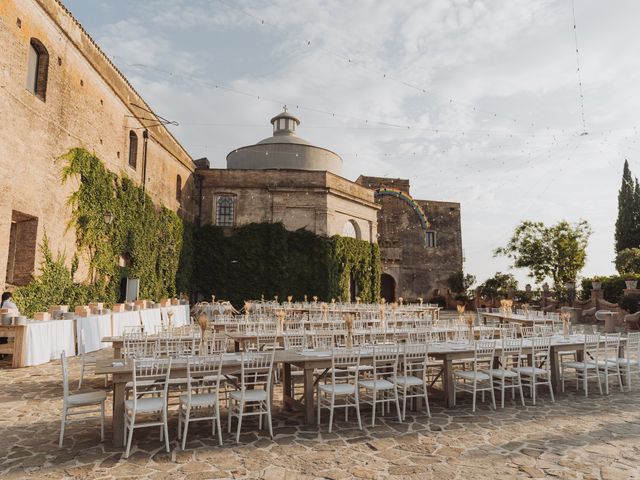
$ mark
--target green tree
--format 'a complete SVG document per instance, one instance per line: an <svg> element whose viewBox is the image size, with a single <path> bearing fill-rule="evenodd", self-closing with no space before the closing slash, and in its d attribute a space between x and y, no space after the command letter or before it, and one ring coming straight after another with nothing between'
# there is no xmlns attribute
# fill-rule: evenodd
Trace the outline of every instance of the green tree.
<svg viewBox="0 0 640 480"><path fill-rule="evenodd" d="M478 287L479 294L484 297L493 299L494 298L507 297L509 290L517 290L518 282L512 274L508 274L497 272L494 276L488 279Z"/></svg>
<svg viewBox="0 0 640 480"><path fill-rule="evenodd" d="M640 247L640 228L637 223L640 219L640 187L637 180L633 178L626 159L623 168L622 182L618 195L618 215L615 226L615 246L616 254L627 248L635 248Z"/></svg>
<svg viewBox="0 0 640 480"><path fill-rule="evenodd" d="M622 275L640 273L640 248L628 248L620 251L616 256L615 264L618 272Z"/></svg>
<svg viewBox="0 0 640 480"><path fill-rule="evenodd" d="M471 287L475 284L476 280L476 276L469 274L464 274L461 270L450 275L448 279L448 285L451 291L456 294L456 299L464 299L468 298L468 292Z"/></svg>
<svg viewBox="0 0 640 480"><path fill-rule="evenodd" d="M582 220L573 225L563 220L550 227L545 226L543 222L524 221L518 225L506 246L496 249L494 256L503 255L513 260L513 267L529 269L529 276L541 283L547 278L552 279L555 290L563 290L565 282L575 282L578 272L584 267L586 260L586 248L592 231L587 221Z"/></svg>

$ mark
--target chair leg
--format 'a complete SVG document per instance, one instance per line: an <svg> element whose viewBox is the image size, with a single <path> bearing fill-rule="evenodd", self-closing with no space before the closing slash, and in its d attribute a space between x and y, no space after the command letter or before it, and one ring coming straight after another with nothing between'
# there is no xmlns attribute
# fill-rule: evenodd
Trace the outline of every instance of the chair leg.
<svg viewBox="0 0 640 480"><path fill-rule="evenodd" d="M218 437L219 441L219 445L222 446L223 442L221 428L220 413L219 404L216 403L216 421Z"/></svg>
<svg viewBox="0 0 640 480"><path fill-rule="evenodd" d="M83 380L84 372L84 358L82 358L81 362L80 373L80 377L78 385L78 390L81 388Z"/></svg>
<svg viewBox="0 0 640 480"><path fill-rule="evenodd" d="M184 451L185 449L189 423L190 417L190 405L188 405L185 413L184 426L184 431L182 434L182 450Z"/></svg>
<svg viewBox="0 0 640 480"><path fill-rule="evenodd" d="M548 372L547 377L547 382L551 398L552 403L555 403L555 401L553 389L551 381L551 376L550 372Z"/></svg>
<svg viewBox="0 0 640 480"><path fill-rule="evenodd" d="M493 388L491 388L490 391L493 408L495 410L497 409L496 404L495 397L495 393ZM504 402L504 394L502 398Z"/></svg>
<svg viewBox="0 0 640 480"><path fill-rule="evenodd" d="M333 393L332 394L330 405L330 409L329 428L329 433L333 432L332 431L332 426L334 414L335 398L335 397Z"/></svg>
<svg viewBox="0 0 640 480"><path fill-rule="evenodd" d="M168 430L168 417L167 410L165 407L162 412L163 421L164 435L166 451L168 454L170 451L169 439ZM184 442L186 438L186 433L184 439L183 437L183 442Z"/></svg>
<svg viewBox="0 0 640 480"><path fill-rule="evenodd" d="M355 402L356 413L359 427L360 430L362 430L362 424L361 420L360 407L359 396L356 391Z"/></svg>
<svg viewBox="0 0 640 480"><path fill-rule="evenodd" d="M317 425L320 425L321 423L321 394L319 388L317 390Z"/></svg>
<svg viewBox="0 0 640 480"><path fill-rule="evenodd" d="M59 442L59 448L61 448L63 444L63 440L65 428L66 421L67 411L66 407L63 407L63 412L62 416L60 433Z"/></svg>
<svg viewBox="0 0 640 480"><path fill-rule="evenodd" d="M238 419L238 423L236 437L236 443L239 443L239 439L241 431L241 427L244 409L244 399L243 399L239 401Z"/></svg>
<svg viewBox="0 0 640 480"><path fill-rule="evenodd" d="M477 392L476 390L477 388L475 380L474 381L472 395L472 412L475 412L476 408L476 396Z"/></svg>
<svg viewBox="0 0 640 480"><path fill-rule="evenodd" d="M273 439L272 419L271 410L271 403L268 398L267 401L267 417L269 432L271 439Z"/></svg>
<svg viewBox="0 0 640 480"><path fill-rule="evenodd" d="M395 402L398 418L401 423L403 420L403 416L401 413L399 405L399 400L397 392L397 391L394 387L395 398Z"/></svg>
<svg viewBox="0 0 640 480"><path fill-rule="evenodd" d="M377 393L374 389L372 397L372 421L371 426L374 427L375 425L376 410L377 400Z"/></svg>
<svg viewBox="0 0 640 480"><path fill-rule="evenodd" d="M127 445L125 453L125 458L126 460L129 456L132 441L133 429L134 431L135 418L135 414L133 414L129 421L131 422L127 425L129 430L128 431L128 436ZM124 421L127 422L127 420Z"/></svg>
<svg viewBox="0 0 640 480"><path fill-rule="evenodd" d="M105 401L102 401L101 404L101 442L104 442L104 430L105 410Z"/></svg>

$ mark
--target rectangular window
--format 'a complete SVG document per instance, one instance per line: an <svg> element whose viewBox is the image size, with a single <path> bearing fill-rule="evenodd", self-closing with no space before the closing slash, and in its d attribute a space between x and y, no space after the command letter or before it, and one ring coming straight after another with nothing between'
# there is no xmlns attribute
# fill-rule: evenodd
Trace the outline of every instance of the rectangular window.
<svg viewBox="0 0 640 480"><path fill-rule="evenodd" d="M436 247L436 233L432 231L428 231L427 233L426 231L426 246L432 248Z"/></svg>
<svg viewBox="0 0 640 480"><path fill-rule="evenodd" d="M36 82L38 66L38 54L33 45L30 45L29 47L26 88L31 92L35 94L36 90Z"/></svg>
<svg viewBox="0 0 640 480"><path fill-rule="evenodd" d="M234 217L235 197L231 195L225 195L223 196L218 196L216 202L216 225L221 226L234 226Z"/></svg>

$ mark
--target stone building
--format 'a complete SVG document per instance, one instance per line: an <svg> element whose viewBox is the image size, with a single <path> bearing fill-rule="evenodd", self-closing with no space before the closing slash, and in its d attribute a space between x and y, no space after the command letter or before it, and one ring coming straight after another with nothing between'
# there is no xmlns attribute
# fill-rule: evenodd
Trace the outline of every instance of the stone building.
<svg viewBox="0 0 640 480"><path fill-rule="evenodd" d="M0 130L0 274L0 289L27 283L40 262L38 247L46 233L53 251L66 252L68 259L75 251L75 233L67 228L70 213L65 202L77 185L61 184L60 175L63 165L56 159L73 147L82 147L96 154L111 171L127 175L144 186L153 199L189 219L193 219L192 176L195 166L189 154L152 113L151 109L63 5L58 0L1 0L0 7L0 115L3 124Z"/></svg>
<svg viewBox="0 0 640 480"><path fill-rule="evenodd" d="M373 190L341 177L342 159L334 152L314 145L296 135L300 121L285 108L283 112L271 119L274 134L254 145L238 148L227 155L227 169L198 169L201 204L201 223L229 227L265 222L282 222L288 230L304 228L322 236L344 235L375 242L377 237L377 213L380 208L375 201Z"/></svg>
<svg viewBox="0 0 640 480"><path fill-rule="evenodd" d="M445 296L448 288L447 280L451 274L463 270L463 259L461 235L460 203L425 200L414 200L410 195L410 183L408 179L359 176L356 182L378 192L376 198L381 207L378 213L378 240L381 252L382 264L382 280L381 295L389 301L396 300L400 297L413 300L417 298L431 299L435 296ZM426 222L420 221L423 214L426 218ZM386 192L394 193L389 195L382 194Z"/></svg>
<svg viewBox="0 0 640 480"><path fill-rule="evenodd" d="M227 155L227 169L210 169L208 159L194 160L59 0L1 0L0 7L0 112L3 121L0 143L0 289L28 283L40 262L38 247L46 233L53 252L65 252L69 259L75 250L75 232L68 228L70 213L67 200L78 184L60 182L63 164L57 159L71 148L81 147L96 154L111 171L130 177L145 188L156 204L161 204L202 225L213 224L229 228L256 222L282 222L288 230L303 228L323 236L342 235L380 243L383 261L383 295L388 299L424 297L427 301L445 287L449 274L462 269L459 203L410 200L408 180L361 177L355 182L342 177L342 158L332 151L312 144L296 135L301 121L286 110L272 118L273 135L257 143L235 149ZM381 195L380 188L396 189L406 197ZM78 280L82 280L83 268L80 264Z"/></svg>

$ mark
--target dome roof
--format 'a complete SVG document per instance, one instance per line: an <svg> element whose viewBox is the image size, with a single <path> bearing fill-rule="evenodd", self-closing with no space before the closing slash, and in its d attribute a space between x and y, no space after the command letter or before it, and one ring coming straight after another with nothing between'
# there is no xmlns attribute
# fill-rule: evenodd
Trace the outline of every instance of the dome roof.
<svg viewBox="0 0 640 480"><path fill-rule="evenodd" d="M327 149L316 146L310 142L297 136L296 131L300 121L297 117L287 111L286 105L282 112L272 118L270 122L273 126L273 135L260 141L256 144L239 148L233 151L227 155L227 168L232 169L292 169L328 171L340 175L342 168L342 159L335 153Z"/></svg>

